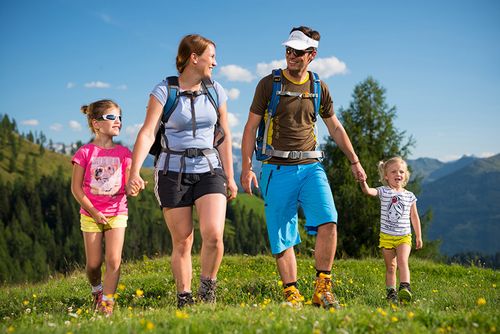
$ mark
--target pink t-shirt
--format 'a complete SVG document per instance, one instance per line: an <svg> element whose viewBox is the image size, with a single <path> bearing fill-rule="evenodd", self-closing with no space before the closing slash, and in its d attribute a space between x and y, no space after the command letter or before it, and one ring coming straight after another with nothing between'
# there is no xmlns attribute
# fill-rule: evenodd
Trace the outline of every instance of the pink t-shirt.
<svg viewBox="0 0 500 334"><path fill-rule="evenodd" d="M83 190L96 209L100 211L106 216L127 215L128 213L126 193L125 189L126 175L126 170L131 166L131 153L129 149L123 146L119 145L109 149L102 148L90 143L80 147L73 157L71 162L77 164L85 169L83 184ZM87 211L81 208L80 213L87 216L91 216Z"/></svg>

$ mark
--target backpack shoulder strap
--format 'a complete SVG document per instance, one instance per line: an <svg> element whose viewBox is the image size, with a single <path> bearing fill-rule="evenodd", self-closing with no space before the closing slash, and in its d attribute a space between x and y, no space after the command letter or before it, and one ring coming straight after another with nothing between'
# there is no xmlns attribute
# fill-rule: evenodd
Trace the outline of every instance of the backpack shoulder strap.
<svg viewBox="0 0 500 334"><path fill-rule="evenodd" d="M203 91L207 93L207 96L212 104L216 110L218 116L219 118L218 103L219 99L218 98L218 94L211 79L207 78L203 78L205 79L202 79L202 87Z"/></svg>
<svg viewBox="0 0 500 334"><path fill-rule="evenodd" d="M171 76L166 78L167 82L167 100L163 108L162 123L167 123L172 113L175 109L178 103L179 99L179 84L177 76Z"/></svg>
<svg viewBox="0 0 500 334"><path fill-rule="evenodd" d="M280 97L280 93L282 89L282 76L281 69L274 69L272 72L273 78L272 91L270 100L268 108L268 113L270 117L274 117L275 113L276 115L277 106L279 102Z"/></svg>
<svg viewBox="0 0 500 334"><path fill-rule="evenodd" d="M317 73L313 72L310 72L311 76L312 90L314 101L315 117L314 121L316 121L318 115L320 110L321 102L321 82Z"/></svg>

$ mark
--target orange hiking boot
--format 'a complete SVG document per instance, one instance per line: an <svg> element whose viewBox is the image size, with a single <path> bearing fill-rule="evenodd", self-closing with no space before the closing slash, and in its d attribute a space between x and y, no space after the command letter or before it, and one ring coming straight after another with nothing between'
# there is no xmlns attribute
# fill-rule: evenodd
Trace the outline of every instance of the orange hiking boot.
<svg viewBox="0 0 500 334"><path fill-rule="evenodd" d="M338 309L340 308L338 301L336 301L335 297L332 291L332 283L331 279L332 275L330 273L329 275L322 273L320 273L319 277L316 278L315 287L312 300L313 305L327 309L333 308Z"/></svg>
<svg viewBox="0 0 500 334"><path fill-rule="evenodd" d="M283 290L285 297L286 302L291 304L293 306L301 306L303 301L304 301L304 297L300 294L299 290L294 286L289 286L291 287L288 287Z"/></svg>

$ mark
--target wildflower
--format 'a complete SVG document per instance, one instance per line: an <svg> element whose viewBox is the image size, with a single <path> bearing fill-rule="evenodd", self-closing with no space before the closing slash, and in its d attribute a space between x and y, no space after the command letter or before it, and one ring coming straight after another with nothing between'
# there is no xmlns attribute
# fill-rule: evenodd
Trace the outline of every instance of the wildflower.
<svg viewBox="0 0 500 334"><path fill-rule="evenodd" d="M279 287L283 286L283 283L280 279L278 282L278 286L281 286Z"/></svg>
<svg viewBox="0 0 500 334"><path fill-rule="evenodd" d="M378 307L380 308L377 308L377 312L381 315L385 317L387 315L387 311L386 313L382 308Z"/></svg>
<svg viewBox="0 0 500 334"><path fill-rule="evenodd" d="M243 302L241 304L240 302L240 307L243 308L247 305Z"/></svg>
<svg viewBox="0 0 500 334"><path fill-rule="evenodd" d="M80 315L82 313L82 309L78 308L76 312L77 315Z"/></svg>
<svg viewBox="0 0 500 334"><path fill-rule="evenodd" d="M34 294L31 296L35 299L38 297L36 296L38 295Z"/></svg>
<svg viewBox="0 0 500 334"><path fill-rule="evenodd" d="M390 305L393 310L396 311L398 310L398 308L395 304L391 303Z"/></svg>
<svg viewBox="0 0 500 334"><path fill-rule="evenodd" d="M437 289L433 289L432 291L433 293L437 293L439 291Z"/></svg>
<svg viewBox="0 0 500 334"><path fill-rule="evenodd" d="M180 310L176 310L176 313L175 314L177 318L181 319L185 319L189 318L189 315L185 312Z"/></svg>
<svg viewBox="0 0 500 334"><path fill-rule="evenodd" d="M409 311L407 315L409 319L412 319L413 318L415 314L414 313L410 311L410 313Z"/></svg>
<svg viewBox="0 0 500 334"><path fill-rule="evenodd" d="M396 316L392 316L391 318L391 322L398 322L398 318Z"/></svg>
<svg viewBox="0 0 500 334"><path fill-rule="evenodd" d="M140 289L137 289L136 292L136 296L138 297L142 297L144 293L144 291Z"/></svg>
<svg viewBox="0 0 500 334"><path fill-rule="evenodd" d="M29 308L28 307L25 311L26 314L30 314L31 313L31 309Z"/></svg>
<svg viewBox="0 0 500 334"><path fill-rule="evenodd" d="M9 333L13 333L15 330L16 329L12 326L10 326L7 328L7 332Z"/></svg>
<svg viewBox="0 0 500 334"><path fill-rule="evenodd" d="M152 322L148 321L146 325L146 329L148 330L152 330L156 327L155 326Z"/></svg>
<svg viewBox="0 0 500 334"><path fill-rule="evenodd" d="M496 284L494 282L492 285L493 288L496 288Z"/></svg>
<svg viewBox="0 0 500 334"><path fill-rule="evenodd" d="M118 288L120 291L124 291L126 287L125 286L125 285L120 283L118 286Z"/></svg>
<svg viewBox="0 0 500 334"><path fill-rule="evenodd" d="M335 311L336 311L334 307L331 307L329 310L330 313L335 313Z"/></svg>
<svg viewBox="0 0 500 334"><path fill-rule="evenodd" d="M25 306L29 304L29 301L28 300L24 300L23 303L24 307Z"/></svg>
<svg viewBox="0 0 500 334"><path fill-rule="evenodd" d="M477 300L477 305L480 306L487 304L486 303L486 299L482 297Z"/></svg>

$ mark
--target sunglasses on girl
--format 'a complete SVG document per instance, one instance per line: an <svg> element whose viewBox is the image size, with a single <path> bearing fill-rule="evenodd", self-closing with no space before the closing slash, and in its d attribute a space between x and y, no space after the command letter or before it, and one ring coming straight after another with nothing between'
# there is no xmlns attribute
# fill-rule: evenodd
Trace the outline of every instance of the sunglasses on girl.
<svg viewBox="0 0 500 334"><path fill-rule="evenodd" d="M121 123L122 119L122 117L121 115L109 114L104 114L97 119L100 120L106 120L115 121L118 117L118 119Z"/></svg>
<svg viewBox="0 0 500 334"><path fill-rule="evenodd" d="M287 47L286 50L286 54L289 55L293 53L296 57L300 57L307 53L310 53L314 50L312 49L298 50L294 49L290 47Z"/></svg>

